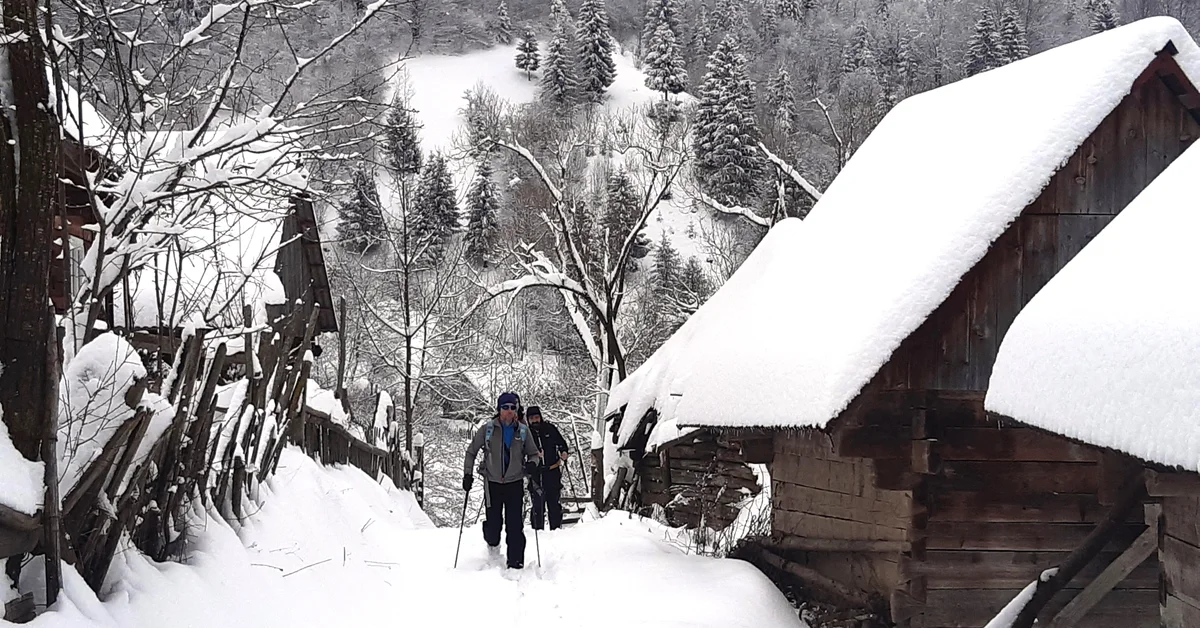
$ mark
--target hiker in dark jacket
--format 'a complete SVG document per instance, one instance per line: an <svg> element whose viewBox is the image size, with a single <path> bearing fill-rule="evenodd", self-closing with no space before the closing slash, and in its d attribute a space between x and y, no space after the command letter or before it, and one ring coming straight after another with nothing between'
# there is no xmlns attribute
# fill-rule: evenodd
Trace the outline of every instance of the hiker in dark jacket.
<svg viewBox="0 0 1200 628"><path fill-rule="evenodd" d="M550 530L558 529L562 523L562 510L560 502L562 483L562 470L569 455L567 444L557 427L544 419L538 406L530 406L526 412L529 428L542 455L537 474L530 479L534 485L531 490L532 506L531 519L532 527L538 530L543 529L545 515L548 515Z"/></svg>
<svg viewBox="0 0 1200 628"><path fill-rule="evenodd" d="M486 513L483 529L485 541L492 548L499 547L501 527L506 530L507 567L519 569L523 567L526 540L523 530L524 478L535 473L539 456L536 444L527 427L519 421L520 401L516 393L506 392L498 396L498 415L478 429L467 449L464 464L463 489L469 493L473 483L473 470L479 450L483 448L484 456L478 470L487 483L485 493Z"/></svg>

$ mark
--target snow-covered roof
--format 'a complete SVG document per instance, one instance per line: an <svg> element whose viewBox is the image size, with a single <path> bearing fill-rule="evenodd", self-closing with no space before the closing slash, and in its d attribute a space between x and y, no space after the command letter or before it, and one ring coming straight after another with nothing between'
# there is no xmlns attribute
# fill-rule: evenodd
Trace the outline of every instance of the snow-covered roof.
<svg viewBox="0 0 1200 628"><path fill-rule="evenodd" d="M684 327L645 365L611 392L610 412L628 403L619 441L627 441L647 407L658 408L661 420L678 419L681 425L790 427L823 427L844 410L899 346L938 306L1105 117L1130 93L1133 83L1169 41L1179 50L1175 59L1192 80L1200 79L1200 50L1176 19L1150 18L1075 42L905 100L893 109L866 140L809 215L801 238L775 236L796 231L785 222L775 227L760 247L795 249L769 253L787 266L765 272L774 279L747 291L742 273L763 274L762 268L741 268L696 316L713 317L708 334ZM742 293L737 299L722 298L730 287Z"/></svg>
<svg viewBox="0 0 1200 628"><path fill-rule="evenodd" d="M1045 286L1019 314L1001 344L985 403L988 409L1023 422L1096 445L1117 449L1150 461L1200 470L1200 307L1200 293L1194 289L1196 271L1200 266L1200 211L1200 146L1188 149Z"/></svg>

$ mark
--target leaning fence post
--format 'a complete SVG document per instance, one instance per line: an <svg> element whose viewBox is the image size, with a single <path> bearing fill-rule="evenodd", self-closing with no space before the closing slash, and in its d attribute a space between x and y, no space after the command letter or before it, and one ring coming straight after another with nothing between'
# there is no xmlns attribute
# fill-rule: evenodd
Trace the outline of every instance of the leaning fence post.
<svg viewBox="0 0 1200 628"><path fill-rule="evenodd" d="M415 464L414 480L412 484L412 489L416 497L417 502L420 507L424 508L424 471L425 467L424 446L424 441L423 434L419 432L414 436L413 442L416 459Z"/></svg>

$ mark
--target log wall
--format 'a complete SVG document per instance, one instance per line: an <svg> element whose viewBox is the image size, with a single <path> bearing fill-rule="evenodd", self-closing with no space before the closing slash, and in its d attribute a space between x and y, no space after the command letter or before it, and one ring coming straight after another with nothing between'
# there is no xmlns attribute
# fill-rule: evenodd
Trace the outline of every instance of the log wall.
<svg viewBox="0 0 1200 628"><path fill-rule="evenodd" d="M703 526L720 531L737 519L737 504L761 491L753 470L747 465L739 441L704 430L683 442L672 444L659 451L647 453L638 463L642 507L647 515L657 507L663 508L669 524L693 528Z"/></svg>
<svg viewBox="0 0 1200 628"><path fill-rule="evenodd" d="M829 435L813 429L779 433L775 440L775 457L772 465L773 537L785 544L789 537L806 540L890 541L899 546L906 542L912 495L911 491L879 489L876 485L877 465L871 458L841 456L834 452L834 443ZM866 592L887 596L899 585L898 551L804 551L791 553L790 558L817 570L826 576Z"/></svg>
<svg viewBox="0 0 1200 628"><path fill-rule="evenodd" d="M1162 497L1162 515L1160 521L1160 544L1158 554L1161 566L1160 612L1162 628L1192 628L1200 625L1200 482L1194 475L1188 474L1185 479L1190 480L1185 491L1164 491L1172 494Z"/></svg>

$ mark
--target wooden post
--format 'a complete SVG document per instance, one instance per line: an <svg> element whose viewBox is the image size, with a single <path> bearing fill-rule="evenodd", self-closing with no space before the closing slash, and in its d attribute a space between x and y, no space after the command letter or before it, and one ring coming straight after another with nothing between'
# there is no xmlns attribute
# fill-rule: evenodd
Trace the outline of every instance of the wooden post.
<svg viewBox="0 0 1200 628"><path fill-rule="evenodd" d="M44 421L45 430L42 441L42 456L44 464L44 480L45 484L44 507L45 535L43 540L45 545L46 593L47 607L56 603L62 580L61 565L61 518L58 482L57 453L58 405L61 351L62 340L51 309L47 318L47 333L50 343L46 356L46 379L43 385L44 405L47 415Z"/></svg>
<svg viewBox="0 0 1200 628"><path fill-rule="evenodd" d="M591 449L593 466L592 479L592 500L594 504L598 509L603 507L604 477L603 448Z"/></svg>
<svg viewBox="0 0 1200 628"><path fill-rule="evenodd" d="M423 434L419 433L415 436L414 442L416 459L416 479L413 487L418 505L422 508L424 507L424 473L425 469L424 442Z"/></svg>
<svg viewBox="0 0 1200 628"><path fill-rule="evenodd" d="M335 393L336 397L340 400L344 411L349 412L349 402L346 393L344 382L346 359L346 301L344 297L339 297L339 301L338 305L339 309L339 350L337 374Z"/></svg>

